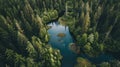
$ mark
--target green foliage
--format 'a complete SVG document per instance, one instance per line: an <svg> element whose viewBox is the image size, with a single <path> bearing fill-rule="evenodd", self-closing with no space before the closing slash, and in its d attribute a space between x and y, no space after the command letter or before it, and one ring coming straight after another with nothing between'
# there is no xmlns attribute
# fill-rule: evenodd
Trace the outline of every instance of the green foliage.
<svg viewBox="0 0 120 67"><path fill-rule="evenodd" d="M94 35L92 34L91 33L88 37L88 41L91 43L93 43L94 39Z"/></svg>
<svg viewBox="0 0 120 67"><path fill-rule="evenodd" d="M92 48L90 43L87 43L84 47L84 51L86 52L90 52Z"/></svg>
<svg viewBox="0 0 120 67"><path fill-rule="evenodd" d="M96 0L89 1L85 0L82 0L78 1L74 1L76 2L71 1L69 1L74 3L70 5L70 4L65 5L66 9L65 11L67 12L67 16L63 16L62 19L65 20L69 20L71 20L66 18L69 17L76 19L74 20L76 21L72 21L69 26L70 30L70 31L73 35L75 39L77 44L81 47L87 46L85 45L89 42L90 43L90 47L93 48L89 51L85 51L82 47L81 50L87 52L86 54L90 54L94 56L96 55L97 56L102 53L104 53L108 51L112 54L114 54L115 52L115 54L119 52L119 48L116 47L120 47L119 46L118 42L120 37L119 38L119 34L116 34L120 31L118 31L119 23L119 19L118 21L119 15L120 13L118 8L119 8L120 5L119 4L120 1L114 1L104 0L100 1ZM72 9L74 10L71 10L67 7L69 6L71 6L76 7ZM68 21L67 22L65 21L64 23L65 25L65 22L68 23ZM115 34L115 30L117 30L116 32ZM68 14L71 13L73 14ZM66 2L67 4L67 1ZM118 36L115 36L116 35ZM117 49L114 49L115 48Z"/></svg>
<svg viewBox="0 0 120 67"><path fill-rule="evenodd" d="M99 37L98 31L97 33L96 31L94 35L95 41L98 41Z"/></svg>
<svg viewBox="0 0 120 67"><path fill-rule="evenodd" d="M37 54L37 52L31 43L31 42L28 41L27 44L28 45L27 48L26 48L29 53L29 57L34 58L36 58Z"/></svg>
<svg viewBox="0 0 120 67"><path fill-rule="evenodd" d="M57 10L47 10L49 11L44 11L42 15L42 19L44 23L48 23L49 21L54 20L58 18L58 14Z"/></svg>
<svg viewBox="0 0 120 67"><path fill-rule="evenodd" d="M62 57L61 56L60 51L59 51L56 49L50 48L52 47L48 45L49 38L45 23L55 19L58 17L58 11L53 9L49 9L44 10L42 6L42 8L38 8L42 5L39 4L41 0L39 0L39 2L36 1L38 0L27 0L23 1L19 0L11 0L7 1L5 0L1 0L0 3L0 65L4 66L17 67L60 67L61 65L60 61ZM43 17L44 16L46 16L50 18L50 19L44 22ZM44 11L48 14L43 14L43 12ZM44 2L47 3L47 0ZM2 61L4 62L1 62Z"/></svg>
<svg viewBox="0 0 120 67"><path fill-rule="evenodd" d="M8 34L7 31L3 30L5 29L0 28L0 41L2 41L3 39L3 41L7 39L8 38Z"/></svg>
<svg viewBox="0 0 120 67"><path fill-rule="evenodd" d="M76 41L76 42L81 48L81 53L83 50L83 53L87 54L90 56L97 56L102 53L104 52L105 53L109 52L111 54L119 56L120 54L118 54L120 51L120 29L119 31L120 23L120 8L119 10L120 4L120 0L56 0L27 0L23 0L25 1L19 0L0 0L0 65L14 67L60 67L60 62L61 56L59 51L55 49L51 48L52 47L48 45L49 37L46 27L47 27L46 24L52 20L53 20L57 19L59 15L58 14L65 11L65 15L59 18L60 23L64 25L68 25L70 29L70 31L74 37ZM80 62L79 61L78 67L81 67L81 65L86 66L86 64L91 65L88 61L82 59L78 59L83 61ZM102 67L110 67L109 63L105 62L100 65ZM115 66L119 66L119 64Z"/></svg>
<svg viewBox="0 0 120 67"><path fill-rule="evenodd" d="M25 67L24 61L25 62L25 58L22 55L20 55L13 51L13 50L9 49L6 50L5 54L6 54L7 57L6 60L10 61L8 63L10 63L11 66L14 64L15 67L21 67L22 66ZM11 62L13 62L11 63ZM12 63L14 63L12 64Z"/></svg>
<svg viewBox="0 0 120 67"><path fill-rule="evenodd" d="M77 60L77 65L74 67L96 67L90 63L87 59L80 57L78 57Z"/></svg>
<svg viewBox="0 0 120 67"><path fill-rule="evenodd" d="M87 43L87 35L88 34L84 33L81 38L81 42L84 46L85 43Z"/></svg>
<svg viewBox="0 0 120 67"><path fill-rule="evenodd" d="M112 60L110 61L111 67L119 67L120 65L120 61L118 60Z"/></svg>
<svg viewBox="0 0 120 67"><path fill-rule="evenodd" d="M100 51L102 51L103 52L105 47L104 44L100 44L99 47Z"/></svg>
<svg viewBox="0 0 120 67"><path fill-rule="evenodd" d="M108 62L104 62L100 64L100 67L111 67L109 63Z"/></svg>

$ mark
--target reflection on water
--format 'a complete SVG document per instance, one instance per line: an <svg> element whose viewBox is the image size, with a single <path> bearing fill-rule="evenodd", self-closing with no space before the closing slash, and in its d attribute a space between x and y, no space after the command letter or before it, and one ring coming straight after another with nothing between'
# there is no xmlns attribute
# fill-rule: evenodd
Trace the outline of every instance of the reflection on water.
<svg viewBox="0 0 120 67"><path fill-rule="evenodd" d="M70 52L69 45L71 43L73 43L73 40L71 35L70 34L68 26L63 26L59 24L57 23L59 22L54 22L47 25L52 27L48 30L49 35L50 33L50 38L49 43L53 46L51 47L56 48L60 50L63 57L62 62L62 67L74 67L74 65L76 62L77 55L71 51ZM115 59L110 55L101 54L100 56L96 57L92 58L94 57L90 57L86 55L83 54L81 55L80 56L87 59L91 62L97 64L98 63L105 62L106 60L106 62ZM58 35L59 33L63 33L66 35L63 37L59 37Z"/></svg>
<svg viewBox="0 0 120 67"><path fill-rule="evenodd" d="M74 66L76 59L76 54L69 50L68 45L71 43L73 43L73 40L70 34L68 26L64 26L60 25L56 22L57 23L53 22L55 23L51 23L47 25L52 27L48 30L48 32L50 35L50 39L49 43L51 44L53 48L58 48L60 50L63 57L62 62L62 67L74 67ZM63 37L56 36L60 33L64 33L66 35Z"/></svg>

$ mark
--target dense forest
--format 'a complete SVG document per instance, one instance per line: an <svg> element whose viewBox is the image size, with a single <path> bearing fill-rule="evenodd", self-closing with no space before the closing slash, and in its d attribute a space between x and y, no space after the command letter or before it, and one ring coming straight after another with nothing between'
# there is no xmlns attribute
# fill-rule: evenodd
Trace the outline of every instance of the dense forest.
<svg viewBox="0 0 120 67"><path fill-rule="evenodd" d="M49 40L50 36L48 32L49 28L47 24L51 23L51 21L58 21L61 25L70 27L69 28L71 34L74 39L75 43L74 45L73 52L77 54L78 56L76 60L76 65L75 63L74 67L120 67L120 26L120 0L0 0L0 67L61 67L61 62L63 57L61 54L59 49L52 48L51 44L49 44ZM90 57L96 57L100 55L101 54L108 54L113 56L114 58L113 60L101 62L102 63L94 63L90 62L87 58L84 58L79 55L84 54Z"/></svg>

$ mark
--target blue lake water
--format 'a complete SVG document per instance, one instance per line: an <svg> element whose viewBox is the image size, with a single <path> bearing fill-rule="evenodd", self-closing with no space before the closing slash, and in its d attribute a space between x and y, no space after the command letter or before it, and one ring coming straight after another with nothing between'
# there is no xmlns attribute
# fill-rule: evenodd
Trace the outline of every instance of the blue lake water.
<svg viewBox="0 0 120 67"><path fill-rule="evenodd" d="M76 62L77 55L70 50L69 48L69 44L72 43L73 43L73 39L69 31L69 30L68 26L64 26L60 25L58 22L54 22L47 25L52 27L48 30L48 32L50 36L49 45L50 43L52 47L55 48L59 49L63 57L62 62L62 67L74 67L74 66ZM97 64L103 62L107 62L114 59L115 58L110 55L102 54L100 56L96 57L92 58L94 57L89 57L89 56L82 54L84 55L81 55L79 56L87 59L91 62ZM60 33L64 33L65 35L65 37L60 37L56 36Z"/></svg>
<svg viewBox="0 0 120 67"><path fill-rule="evenodd" d="M73 40L71 35L70 35L68 26L63 26L57 23L59 22L56 22L56 23L54 22L47 25L52 27L48 30L49 35L50 33L50 38L49 43L53 46L51 47L56 48L60 50L63 57L62 62L62 67L74 67L74 63L75 65L77 55L70 50L69 48L69 44L74 42L73 41ZM60 37L56 36L60 33L64 33L65 35L65 37Z"/></svg>

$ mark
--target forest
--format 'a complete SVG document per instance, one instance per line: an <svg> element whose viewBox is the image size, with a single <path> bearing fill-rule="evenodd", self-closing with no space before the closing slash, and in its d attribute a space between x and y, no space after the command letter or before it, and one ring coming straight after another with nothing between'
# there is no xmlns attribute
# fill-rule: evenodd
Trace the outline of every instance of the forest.
<svg viewBox="0 0 120 67"><path fill-rule="evenodd" d="M120 14L120 0L0 0L0 67L120 67ZM55 48L51 42L53 40L51 36L54 35L49 33L50 29L52 29L52 26L48 26L51 22L53 25L53 22L60 25L65 27L65 29L69 28L69 32L73 40L73 42L62 45L66 48L65 49L69 48L72 53L73 54L77 56L74 58L75 62L73 62L73 66L69 65L72 63L69 63L68 58L63 64L63 60L66 58L63 53L63 48ZM62 46L61 42L65 41L69 41L69 38L64 40L62 40L62 38L68 37L66 36L68 35L64 33L60 33L56 36L61 38L55 45L61 44ZM105 55L110 55L106 57L109 59L107 60L103 59L102 61L98 61L102 59L101 58L95 59L93 58L96 58L100 56L100 55L104 56ZM71 55L67 55L65 56L69 56ZM67 64L66 66L64 65Z"/></svg>

